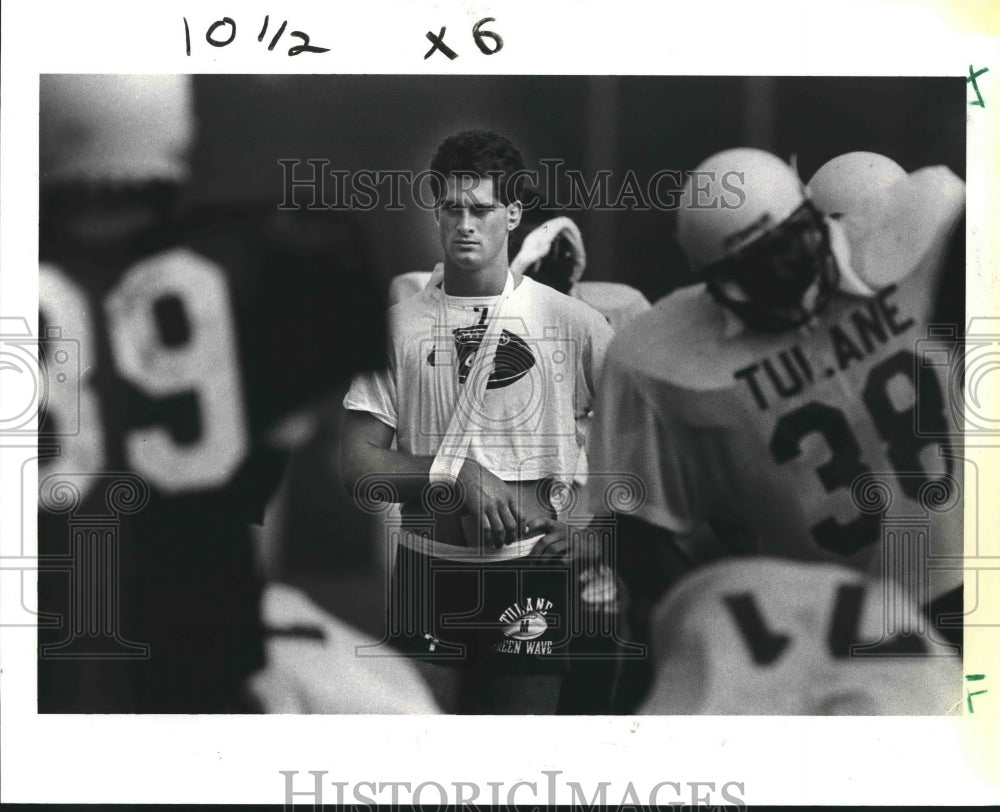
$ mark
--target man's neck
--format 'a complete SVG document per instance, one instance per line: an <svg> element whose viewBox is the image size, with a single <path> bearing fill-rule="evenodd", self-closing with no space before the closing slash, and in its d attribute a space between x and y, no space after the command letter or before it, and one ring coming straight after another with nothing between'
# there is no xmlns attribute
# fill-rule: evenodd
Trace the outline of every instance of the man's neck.
<svg viewBox="0 0 1000 812"><path fill-rule="evenodd" d="M501 294L505 286L508 273L508 266L506 262L497 264L491 267L485 267L474 271L460 268L446 260L444 264L444 290L446 294L454 296L475 297L496 296Z"/></svg>

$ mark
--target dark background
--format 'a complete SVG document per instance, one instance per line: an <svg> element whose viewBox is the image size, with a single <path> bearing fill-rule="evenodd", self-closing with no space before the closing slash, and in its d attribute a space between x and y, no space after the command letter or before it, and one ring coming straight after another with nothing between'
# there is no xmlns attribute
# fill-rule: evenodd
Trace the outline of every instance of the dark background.
<svg viewBox="0 0 1000 812"><path fill-rule="evenodd" d="M518 145L531 169L543 158L560 159L589 178L602 168L613 171L612 187L631 168L643 183L659 169L691 169L716 151L741 145L768 149L789 161L794 154L804 182L827 160L846 151L867 150L889 155L907 170L942 163L965 178L966 88L962 78L662 77L292 76L197 76L195 86L199 131L191 193L195 203L281 202L285 186L280 159L327 159L331 169L425 170L440 140L459 129L482 127L502 131ZM283 542L268 548L270 574L304 587L325 607L377 634L381 629L384 559L369 517L360 515L340 486L336 467L342 392L328 401L317 437L294 456L282 502L271 513L272 529ZM653 300L691 280L672 238L673 213L660 211L585 211L573 214L583 232L588 258L586 278L631 283ZM395 273L431 268L440 256L431 213L411 208L398 212L379 210L349 214L367 242L374 271L386 285ZM314 215L342 223L345 212Z"/></svg>
<svg viewBox="0 0 1000 812"><path fill-rule="evenodd" d="M523 153L529 168L540 169L539 159L558 159L590 179L599 168L613 171L612 191L631 168L643 183L659 169L689 170L716 151L737 146L765 148L788 160L795 154L804 182L827 160L846 151L865 150L886 154L908 170L943 163L965 178L965 81L960 78L930 78L471 76L265 76L217 75L196 77L196 102L201 134L195 155L193 196L200 201L282 200L285 177L279 159L327 159L331 169L425 170L438 144L449 134L470 127L492 128L510 137ZM589 212L574 214L583 231L589 260L586 278L628 282L654 299L687 280L671 239L673 214L661 211ZM378 210L356 213L355 221L368 237L377 273L386 279L401 272L431 268L439 258L431 213L411 208L400 212ZM306 177L313 170L303 163L299 170Z"/></svg>

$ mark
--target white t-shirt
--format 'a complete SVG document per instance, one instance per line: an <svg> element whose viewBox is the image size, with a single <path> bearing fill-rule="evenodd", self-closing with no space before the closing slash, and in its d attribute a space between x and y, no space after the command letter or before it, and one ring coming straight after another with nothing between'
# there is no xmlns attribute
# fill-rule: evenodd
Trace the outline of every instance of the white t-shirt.
<svg viewBox="0 0 1000 812"><path fill-rule="evenodd" d="M601 281L583 281L574 283L568 295L586 303L601 313L616 332L636 316L650 309L652 305L640 291L626 284ZM408 272L395 276L390 283L388 298L391 306L415 294L430 284L440 280L442 266L438 265L433 272L425 271Z"/></svg>
<svg viewBox="0 0 1000 812"><path fill-rule="evenodd" d="M523 276L506 303L501 319L501 340L482 404L475 407L470 426L473 435L467 456L508 482L552 477L572 479L576 471L581 442L577 424L591 410L612 332L606 320L594 308ZM434 284L389 309L390 341L388 368L382 372L357 375L343 403L346 409L368 412L396 430L397 449L415 456L435 456L446 432L457 398L483 336L489 312L499 297L454 297Z"/></svg>

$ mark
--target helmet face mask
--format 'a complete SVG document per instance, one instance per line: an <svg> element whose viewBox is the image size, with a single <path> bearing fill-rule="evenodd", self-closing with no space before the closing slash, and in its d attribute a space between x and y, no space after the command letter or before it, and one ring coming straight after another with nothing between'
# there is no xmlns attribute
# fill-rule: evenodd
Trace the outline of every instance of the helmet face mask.
<svg viewBox="0 0 1000 812"><path fill-rule="evenodd" d="M702 270L708 289L717 302L732 311L751 328L765 332L779 332L805 325L824 309L836 287L839 273L831 248L829 230L822 216L807 200L784 221L745 247Z"/></svg>
<svg viewBox="0 0 1000 812"><path fill-rule="evenodd" d="M564 235L560 235L555 238L548 254L536 263L528 275L560 292L568 295L574 284L573 277L576 269L577 259L569 240Z"/></svg>

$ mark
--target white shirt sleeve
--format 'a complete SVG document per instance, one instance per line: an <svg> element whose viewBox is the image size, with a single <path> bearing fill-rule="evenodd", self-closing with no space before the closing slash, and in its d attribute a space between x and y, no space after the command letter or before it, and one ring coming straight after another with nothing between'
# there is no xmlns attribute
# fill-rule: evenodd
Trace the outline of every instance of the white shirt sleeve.
<svg viewBox="0 0 1000 812"><path fill-rule="evenodd" d="M629 372L617 364L613 352L609 357L588 437L588 455L590 470L587 485L587 504L592 514L625 513L677 534L691 533L699 524L701 489L693 438L652 403Z"/></svg>
<svg viewBox="0 0 1000 812"><path fill-rule="evenodd" d="M592 318L586 329L583 351L580 355L581 367L577 376L578 383L576 396L578 405L578 417L586 417L593 410L603 375L608 348L614 336L614 332L600 313L592 308Z"/></svg>
<svg viewBox="0 0 1000 812"><path fill-rule="evenodd" d="M345 409L370 413L379 420L394 429L398 428L398 419L395 380L392 370L387 369L374 372L366 372L356 375L343 402Z"/></svg>

